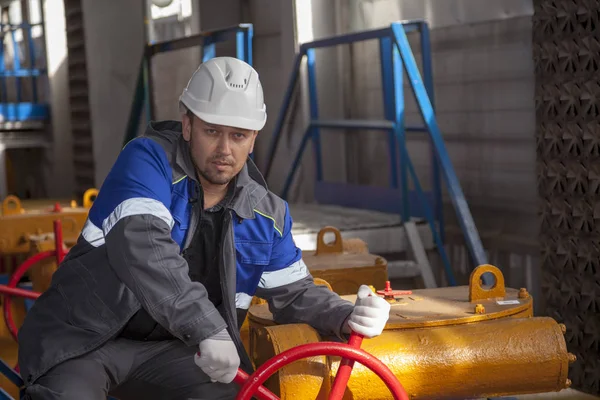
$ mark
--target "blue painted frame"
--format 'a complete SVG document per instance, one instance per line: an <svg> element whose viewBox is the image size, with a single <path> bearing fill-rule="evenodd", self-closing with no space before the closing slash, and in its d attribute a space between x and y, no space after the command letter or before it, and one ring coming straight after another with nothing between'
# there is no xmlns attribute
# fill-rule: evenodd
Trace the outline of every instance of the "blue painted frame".
<svg viewBox="0 0 600 400"><path fill-rule="evenodd" d="M11 69L7 68L5 58L4 38L0 39L0 115L3 122L13 122L44 121L50 119L50 107L48 103L39 101L37 89L37 79L47 77L47 69L36 67L36 47L32 35L32 28L38 26L44 31L44 17L42 12L41 21L37 23L5 24L0 24L0 30L10 32L10 38L14 49L20 49L16 37L16 31L20 30L23 34L23 38L27 40L31 64L28 69L21 66L20 51L15 51L13 55L13 64ZM32 85L32 97L31 101L23 101L22 96L22 79L31 79ZM7 96L8 79L13 77L16 91L16 102L9 102ZM43 7L40 0L40 7Z"/></svg>
<svg viewBox="0 0 600 400"><path fill-rule="evenodd" d="M420 21L393 22L389 27L337 36L302 44L294 62L294 67L268 149L265 177L269 176L282 131L283 123L289 109L293 91L297 84L302 59L306 56L311 120L303 135L299 148L294 157L291 169L285 180L282 197L287 198L294 177L309 139L313 142L316 170L315 198L320 203L399 213L405 222L412 217L426 218L443 262L449 285L457 284L444 247L445 230L444 226L441 181L442 175L447 186L472 258L476 265L487 264L487 257L444 143L436 121L433 101L434 95L429 30L427 22ZM314 49L375 39L379 41L385 121L356 120L325 121L319 119L314 60ZM320 138L320 128L347 129L369 129L387 132L390 162L390 180L388 189L356 185L326 182L323 178ZM423 192L406 148L406 136L408 132L427 132L430 141L432 170L431 180L432 192ZM406 71L412 91L426 126L405 126L402 72ZM419 70L407 37L407 32L418 32L420 36L423 74ZM414 191L409 190L409 174L415 187Z"/></svg>
<svg viewBox="0 0 600 400"><path fill-rule="evenodd" d="M155 114L154 102L152 96L151 61L153 56L157 54L185 48L200 46L202 50L202 63L216 56L215 44L234 39L236 43L236 57L252 65L252 54L253 24L244 23L235 26L217 30L204 32L194 35L178 39L148 44L145 48L140 65L134 96L123 143L123 145L137 136L141 114L144 107L147 122L151 121Z"/></svg>

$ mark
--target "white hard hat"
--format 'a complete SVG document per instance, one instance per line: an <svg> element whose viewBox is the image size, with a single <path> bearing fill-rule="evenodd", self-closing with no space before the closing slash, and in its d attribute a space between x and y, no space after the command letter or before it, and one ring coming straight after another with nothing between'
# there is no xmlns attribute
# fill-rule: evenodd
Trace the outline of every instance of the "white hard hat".
<svg viewBox="0 0 600 400"><path fill-rule="evenodd" d="M190 79L180 98L180 102L199 118L208 123L252 130L261 130L266 122L266 106L264 102L263 91L257 72L248 64L241 60L231 57L215 57L201 64Z"/></svg>

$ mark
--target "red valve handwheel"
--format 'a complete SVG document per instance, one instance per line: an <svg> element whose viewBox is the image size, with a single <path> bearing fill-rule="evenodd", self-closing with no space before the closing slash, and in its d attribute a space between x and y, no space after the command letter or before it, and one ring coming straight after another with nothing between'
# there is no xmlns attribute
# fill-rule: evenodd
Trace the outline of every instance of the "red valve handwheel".
<svg viewBox="0 0 600 400"><path fill-rule="evenodd" d="M254 396L261 400L278 400L280 399L261 385L278 370L300 359L317 356L340 356L342 359L330 393L329 400L341 400L343 396L354 362L358 362L374 372L387 386L396 400L409 400L408 396L401 384L385 364L378 359L360 348L362 337L353 333L348 344L329 342L310 343L292 348L285 351L267 361L250 376L239 369L234 381L242 386L235 400L249 400Z"/></svg>
<svg viewBox="0 0 600 400"><path fill-rule="evenodd" d="M47 258L55 257L58 265L62 262L66 254L63 244L62 226L60 220L54 220L54 230L55 250L38 253L25 260L14 272L11 276L7 285L0 285L0 294L4 294L5 298L3 305L3 312L6 325L14 340L18 342L17 334L18 330L13 318L11 306L12 302L11 297L15 295L20 297L24 297L34 299L40 296L40 293L18 289L17 285L25 273L35 264Z"/></svg>

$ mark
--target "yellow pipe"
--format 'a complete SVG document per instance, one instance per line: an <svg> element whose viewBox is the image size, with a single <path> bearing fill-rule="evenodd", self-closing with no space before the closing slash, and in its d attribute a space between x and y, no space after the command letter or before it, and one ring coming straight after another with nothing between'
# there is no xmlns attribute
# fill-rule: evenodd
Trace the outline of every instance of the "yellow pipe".
<svg viewBox="0 0 600 400"><path fill-rule="evenodd" d="M558 391L569 386L567 377L569 358L561 326L550 318L506 318L477 323L409 329L386 329L381 336L363 342L362 348L384 362L401 382L412 399L437 399L478 398ZM284 369L277 378L269 382L270 388L279 393L281 398L299 400L321 398L326 398L339 364L339 358L315 357L298 365ZM296 345L322 340L314 330L306 325L253 326L251 340L255 361L258 366L270 357ZM360 365L355 365L344 399L382 400L391 398L389 391L376 375Z"/></svg>
<svg viewBox="0 0 600 400"><path fill-rule="evenodd" d="M362 348L384 362L401 382L412 399L478 398L559 391L569 386L568 365L575 357L567 352L564 336L565 326L549 318L532 318L533 300L525 288L518 289L506 288L501 271L493 265L481 265L471 275L469 286L415 290L409 293L386 296L391 305L390 317L381 336L363 341ZM304 324L276 325L266 305L255 305L249 309L249 349L254 362L257 367L273 356L298 345L332 339L320 337L314 329ZM267 383L268 387L283 399L326 399L340 360L332 357L316 357L287 367ZM344 399L368 400L389 399L391 394L375 374L356 364ZM480 276L487 271L495 276L495 284L491 287L482 287ZM356 296L342 296L353 303Z"/></svg>

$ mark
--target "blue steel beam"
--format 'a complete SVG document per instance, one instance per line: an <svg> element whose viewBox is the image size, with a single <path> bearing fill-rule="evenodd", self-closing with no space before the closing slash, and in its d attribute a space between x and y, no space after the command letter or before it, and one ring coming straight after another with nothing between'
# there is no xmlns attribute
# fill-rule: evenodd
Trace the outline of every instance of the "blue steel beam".
<svg viewBox="0 0 600 400"><path fill-rule="evenodd" d="M431 57L428 56L431 52L429 29L427 23L422 22L419 29L422 60L423 78L425 87L427 91L432 107L435 113L435 100L434 95L433 72ZM434 211L436 217L439 221L439 228L441 240L445 242L445 226L443 214L443 204L440 171L440 165L435 154L435 148L433 143L430 139L431 165L431 176L433 193Z"/></svg>
<svg viewBox="0 0 600 400"><path fill-rule="evenodd" d="M238 25L218 30L203 32L197 34L173 40L159 42L148 45L148 52L149 56L161 53L202 45L207 38L213 43L228 41L236 38L237 33L246 31L252 27L252 24L241 24Z"/></svg>
<svg viewBox="0 0 600 400"><path fill-rule="evenodd" d="M9 24L1 23L0 24L0 30L8 31L10 30L31 29L32 27L39 26L44 26L44 22L39 22L37 23L29 23L13 24L7 23Z"/></svg>
<svg viewBox="0 0 600 400"><path fill-rule="evenodd" d="M319 120L318 96L317 91L315 60L315 49L306 49L309 94L310 116L312 120ZM312 140L314 151L314 155L316 163L316 181L323 181L323 173L321 152L320 131L319 127L310 124L309 128L311 132Z"/></svg>
<svg viewBox="0 0 600 400"><path fill-rule="evenodd" d="M390 37L386 36L379 39L380 64L381 72L381 77L384 111L385 118L389 123L389 127L387 132L388 136L388 146L390 171L389 178L391 188L398 188L398 174L397 145L395 131L396 124L392 121L396 121L394 104L395 104L394 98L395 94L393 88L394 77L393 58L393 50L394 46Z"/></svg>
<svg viewBox="0 0 600 400"><path fill-rule="evenodd" d="M216 53L216 48L214 43L207 43L203 45L202 50L202 61L203 63L215 57Z"/></svg>
<svg viewBox="0 0 600 400"><path fill-rule="evenodd" d="M406 134L403 128L404 124L404 101L403 78L403 72L402 65L398 49L395 45L393 45L392 58L392 72L393 81L386 83L393 88L393 101L395 126L394 131L396 138L397 145L401 148L406 148ZM400 184L402 196L401 212L402 222L409 222L411 214L409 196L408 173L408 153L406 152L407 156L400 155ZM424 199L423 202L427 204L427 200L423 197L419 197Z"/></svg>
<svg viewBox="0 0 600 400"><path fill-rule="evenodd" d="M14 398L7 393L4 389L0 388L0 400L15 400Z"/></svg>
<svg viewBox="0 0 600 400"><path fill-rule="evenodd" d="M304 53L309 49L313 49L336 46L343 44L349 44L360 41L379 39L383 37L390 37L390 28L386 26L386 28L364 31L326 38L321 39L311 42L303 43L300 47L300 53ZM417 31L419 28L420 21L415 21L413 22L404 22L406 32Z"/></svg>
<svg viewBox="0 0 600 400"><path fill-rule="evenodd" d="M455 286L457 284L452 267L443 243L435 225L435 218L431 209L428 201L423 201L421 206L432 233L433 239L443 263L447 279L450 286ZM400 156L406 160L407 169L410 174L419 198L421 199L425 199L424 193L413 165L410 159L406 146L400 146L401 153Z"/></svg>
<svg viewBox="0 0 600 400"><path fill-rule="evenodd" d="M9 33L11 34L13 49L16 49L13 52L13 70L16 71L21 70L20 52L19 50L20 48L16 39L16 32L17 31L13 30ZM16 79L16 103L20 103L22 99L21 93L22 95L21 84L21 78L17 76Z"/></svg>
<svg viewBox="0 0 600 400"><path fill-rule="evenodd" d="M252 46L251 46L253 38L253 28L251 24L247 28L243 29L239 29L236 33L236 58L243 60L245 60L248 64L252 65Z"/></svg>
<svg viewBox="0 0 600 400"><path fill-rule="evenodd" d="M448 154L435 117L433 108L422 80L405 32L400 23L393 23L392 28L395 42L399 49L402 60L420 111L428 130L436 151L437 158L440 163L450 196L458 217L459 223L465 236L465 240L475 264L479 265L487 263L487 256L485 252L477 229Z"/></svg>
<svg viewBox="0 0 600 400"><path fill-rule="evenodd" d="M314 127L333 129L363 129L382 130L389 131L394 129L395 124L393 121L383 120L313 120L309 123Z"/></svg>
<svg viewBox="0 0 600 400"><path fill-rule="evenodd" d="M20 69L0 71L0 77L38 77L46 74L48 72L44 69L29 69L20 68Z"/></svg>
<svg viewBox="0 0 600 400"><path fill-rule="evenodd" d="M311 127L309 126L305 131L303 135L302 140L294 158L290 171L286 179L282 193L282 199L286 201L295 173L300 163L301 158L303 154L308 141L311 137Z"/></svg>
<svg viewBox="0 0 600 400"><path fill-rule="evenodd" d="M384 131L393 130L395 126L395 122L386 120L368 120L351 119L347 120L313 120L309 123L320 128L335 129L355 129L384 130ZM404 132L428 132L427 127L419 126L408 126L404 125Z"/></svg>
<svg viewBox="0 0 600 400"><path fill-rule="evenodd" d="M0 103L0 113L4 119L4 121L14 121L37 120L44 120L50 117L49 106L45 104L22 102L20 103Z"/></svg>
<svg viewBox="0 0 600 400"><path fill-rule="evenodd" d="M0 103L7 103L7 78L0 75ZM6 70L4 52L4 41L0 39L0 73L4 73Z"/></svg>
<svg viewBox="0 0 600 400"><path fill-rule="evenodd" d="M24 385L24 383L20 375L5 362L1 359L0 360L0 374L4 375L9 381L15 385L15 386L20 387Z"/></svg>
<svg viewBox="0 0 600 400"><path fill-rule="evenodd" d="M273 164L275 154L280 140L284 121L291 103L293 93L298 81L298 77L300 72L300 68L304 54L303 52L299 52L295 57L293 65L293 69L283 99L282 105L280 108L273 132L270 145L267 153L266 164L264 170L264 176L267 181Z"/></svg>

